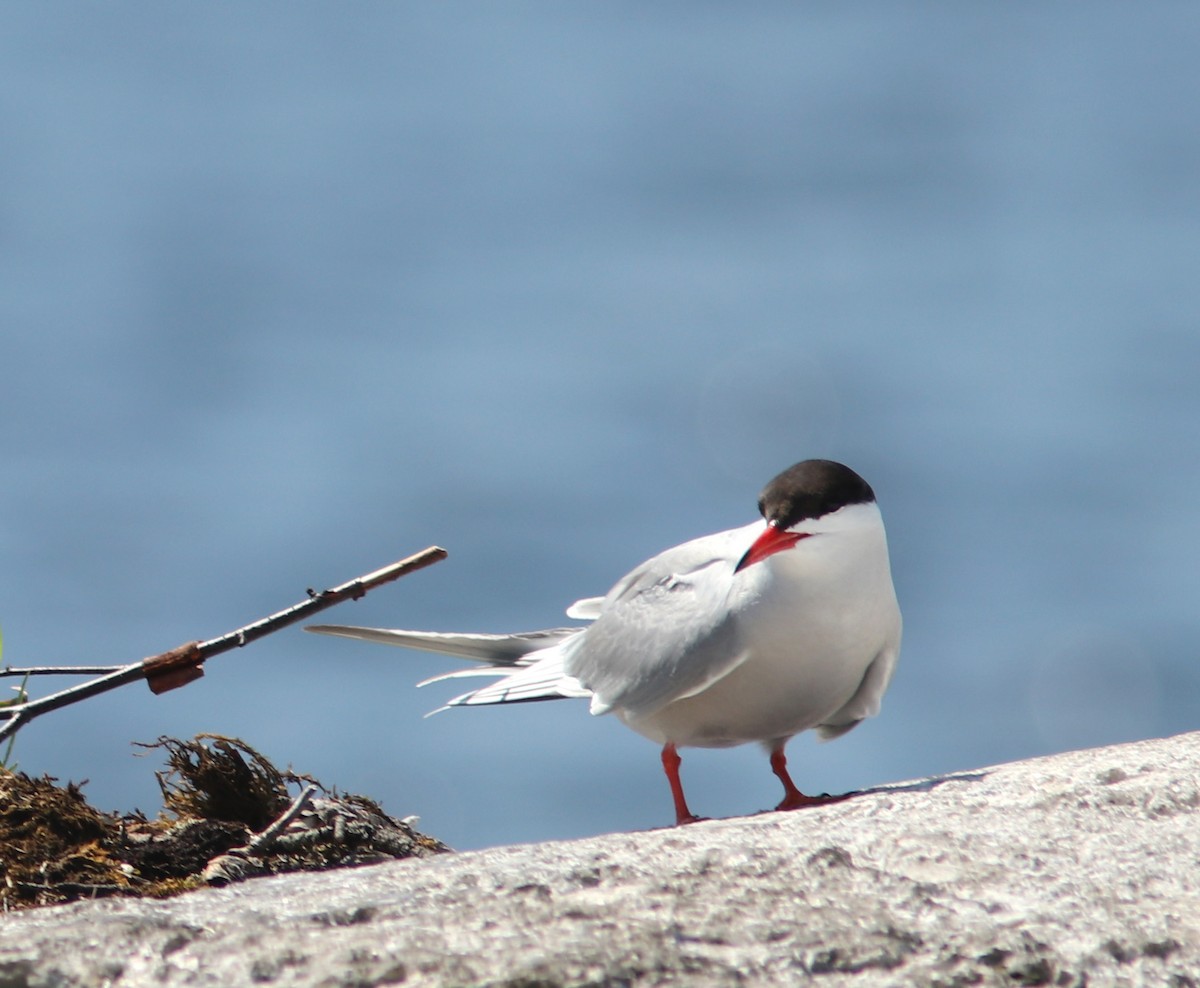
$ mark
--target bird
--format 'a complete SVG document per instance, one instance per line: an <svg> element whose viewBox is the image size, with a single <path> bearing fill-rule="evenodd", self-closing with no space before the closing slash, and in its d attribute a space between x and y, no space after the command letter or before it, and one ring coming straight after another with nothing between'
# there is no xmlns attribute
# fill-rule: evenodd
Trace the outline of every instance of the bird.
<svg viewBox="0 0 1200 988"><path fill-rule="evenodd" d="M661 760L672 795L677 825L696 822L681 785L679 748L762 744L785 793L775 809L790 810L846 798L804 795L789 775L784 747L792 737L811 728L823 740L838 738L878 712L899 657L902 621L892 578L885 529L872 487L850 467L832 460L808 459L790 466L767 483L757 501L762 520L688 541L655 555L623 576L605 595L576 601L565 613L590 624L507 634L463 634L333 625L309 625L308 631L437 652L475 661L478 665L432 677L419 685L478 676L496 677L493 683L455 696L439 709L567 698L588 698L592 715L613 714L630 728L661 746Z"/></svg>

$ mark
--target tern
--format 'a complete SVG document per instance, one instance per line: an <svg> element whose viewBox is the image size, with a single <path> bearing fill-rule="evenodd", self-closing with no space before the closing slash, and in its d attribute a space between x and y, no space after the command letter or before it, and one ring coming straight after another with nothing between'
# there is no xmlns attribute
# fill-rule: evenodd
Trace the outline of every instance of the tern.
<svg viewBox="0 0 1200 988"><path fill-rule="evenodd" d="M829 460L811 459L793 465L768 482L757 501L762 521L688 541L651 558L620 579L605 596L579 600L567 610L568 617L592 621L589 625L510 634L455 634L331 625L309 626L307 630L452 655L482 664L421 683L477 676L499 677L497 681L453 698L440 709L574 697L589 698L592 715L612 713L629 727L660 745L678 825L700 820L688 808L679 775L681 747L727 747L752 742L762 743L785 794L777 809L787 810L845 798L804 795L789 776L784 749L789 738L812 728L822 740L839 737L878 712L899 655L902 621L892 579L884 524L871 486L848 466Z"/></svg>

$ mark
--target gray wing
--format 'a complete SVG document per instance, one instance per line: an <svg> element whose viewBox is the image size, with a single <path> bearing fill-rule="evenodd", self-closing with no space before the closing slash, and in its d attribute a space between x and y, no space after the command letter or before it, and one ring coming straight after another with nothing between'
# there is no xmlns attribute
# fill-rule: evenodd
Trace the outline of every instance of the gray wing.
<svg viewBox="0 0 1200 988"><path fill-rule="evenodd" d="M572 604L566 611L567 616L575 619L586 620L593 620L598 617L602 610L606 597L594 597L579 600Z"/></svg>
<svg viewBox="0 0 1200 988"><path fill-rule="evenodd" d="M756 525L701 538L662 553L626 576L608 593L596 621L579 636L562 645L565 672L594 693L591 712L599 714L617 707L634 715L649 713L673 701L699 693L736 668L746 657L740 646L736 616L730 602L734 566L750 542L750 532L761 526Z"/></svg>

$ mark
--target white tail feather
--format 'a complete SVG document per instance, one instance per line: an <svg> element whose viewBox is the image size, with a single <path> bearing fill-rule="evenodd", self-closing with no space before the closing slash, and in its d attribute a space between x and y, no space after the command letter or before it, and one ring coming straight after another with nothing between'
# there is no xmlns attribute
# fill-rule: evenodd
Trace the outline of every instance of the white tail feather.
<svg viewBox="0 0 1200 988"><path fill-rule="evenodd" d="M503 635L442 633L332 625L307 626L308 631L451 655L483 663L483 666L452 671L423 680L418 686L460 678L499 677L498 681L455 697L429 715L454 706L486 705L574 697L587 697L592 694L564 671L560 645L579 634L583 628L560 628Z"/></svg>
<svg viewBox="0 0 1200 988"><path fill-rule="evenodd" d="M473 634L428 632L333 625L315 625L305 627L307 631L456 656L461 658L507 666L523 664L518 661L524 655L553 646L579 633L582 628L560 628L508 634Z"/></svg>

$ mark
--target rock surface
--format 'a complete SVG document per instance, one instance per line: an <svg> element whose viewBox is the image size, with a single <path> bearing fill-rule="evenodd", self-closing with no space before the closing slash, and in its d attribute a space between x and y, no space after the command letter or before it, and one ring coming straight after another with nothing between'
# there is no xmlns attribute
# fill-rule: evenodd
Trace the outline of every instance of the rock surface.
<svg viewBox="0 0 1200 988"><path fill-rule="evenodd" d="M840 804L790 813L701 823L683 828L483 851L354 869L262 879L165 901L111 900L42 909L9 917L0 924L0 986L290 985L665 985L1167 985L1200 987L1200 737L1199 733L1026 761L928 781L884 787Z"/></svg>

